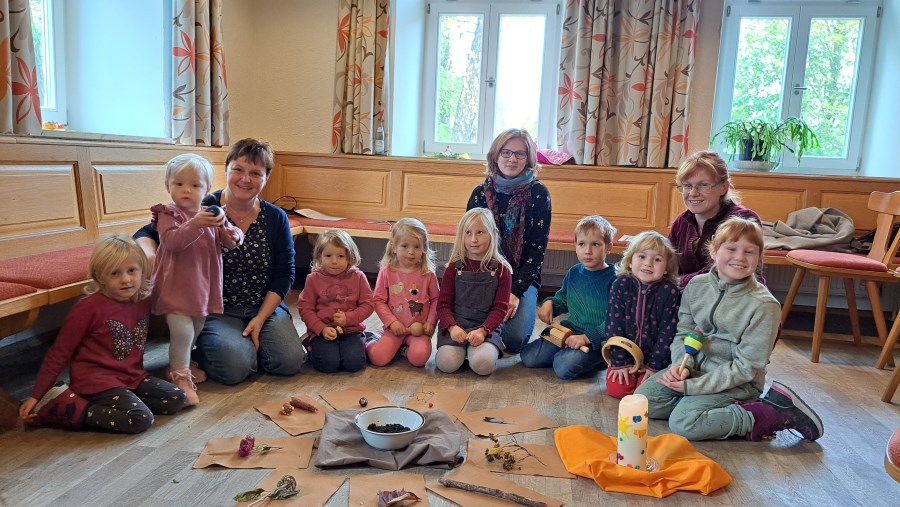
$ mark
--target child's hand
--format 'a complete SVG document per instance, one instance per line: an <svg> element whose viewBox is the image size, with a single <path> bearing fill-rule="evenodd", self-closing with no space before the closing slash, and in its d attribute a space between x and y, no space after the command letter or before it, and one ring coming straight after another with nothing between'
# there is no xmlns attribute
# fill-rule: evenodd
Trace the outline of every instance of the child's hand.
<svg viewBox="0 0 900 507"><path fill-rule="evenodd" d="M31 413L34 408L38 402L38 400L30 396L27 400L25 400L19 408L19 416L22 421L28 422L34 419L37 415Z"/></svg>
<svg viewBox="0 0 900 507"><path fill-rule="evenodd" d="M518 297L511 293L509 297L509 305L507 313L503 321L507 321L514 317L517 311L519 304L519 297Z"/></svg>
<svg viewBox="0 0 900 507"><path fill-rule="evenodd" d="M486 332L483 327L479 327L474 330L468 333L466 339L471 346L478 346L484 343L486 336Z"/></svg>
<svg viewBox="0 0 900 507"><path fill-rule="evenodd" d="M321 336L325 339L329 341L333 341L337 338L338 334L336 329L332 327L326 327L322 332Z"/></svg>
<svg viewBox="0 0 900 507"><path fill-rule="evenodd" d="M334 314L332 318L332 322L334 325L343 327L347 325L346 318L346 314L341 310L337 310Z"/></svg>
<svg viewBox="0 0 900 507"><path fill-rule="evenodd" d="M670 369L665 372L662 378L664 378L670 382L682 381L686 379L690 376L690 370L687 368L682 368L678 365L673 364Z"/></svg>
<svg viewBox="0 0 900 507"><path fill-rule="evenodd" d="M227 248L233 248L238 246L238 242L240 238L239 232L234 228L228 228L224 230L226 234L224 243Z"/></svg>
<svg viewBox="0 0 900 507"><path fill-rule="evenodd" d="M213 228L217 227L223 223L224 218L224 214L218 217L207 211L200 211L188 222L195 227L200 228L208 227Z"/></svg>
<svg viewBox="0 0 900 507"><path fill-rule="evenodd" d="M424 325L424 330L423 328L424 335L430 337L434 334L435 330L435 325L431 323L426 322Z"/></svg>
<svg viewBox="0 0 900 507"><path fill-rule="evenodd" d="M566 339L565 344L567 348L574 349L579 349L584 346L590 347L590 342L586 335L582 334L580 335L571 335Z"/></svg>
<svg viewBox="0 0 900 507"><path fill-rule="evenodd" d="M618 384L623 384L629 387L631 379L631 375L628 373L629 367L617 368L610 367L608 368L606 377L608 382L612 382Z"/></svg>
<svg viewBox="0 0 900 507"><path fill-rule="evenodd" d="M553 303L551 300L547 300L538 307L537 312L537 317L543 322L548 325L552 325L553 313Z"/></svg>
<svg viewBox="0 0 900 507"><path fill-rule="evenodd" d="M408 330L402 323L398 321L393 321L389 326L389 327L393 334L399 337L400 336L407 334Z"/></svg>
<svg viewBox="0 0 900 507"><path fill-rule="evenodd" d="M464 329L457 325L453 325L449 330L450 336L453 341L459 343L465 343L467 339L467 335Z"/></svg>
<svg viewBox="0 0 900 507"><path fill-rule="evenodd" d="M264 324L266 319L258 315L250 320L242 333L242 336L250 338L253 344L255 352L259 350L259 334Z"/></svg>
<svg viewBox="0 0 900 507"><path fill-rule="evenodd" d="M657 373L657 371L645 366L643 371L638 378L638 386L651 377Z"/></svg>

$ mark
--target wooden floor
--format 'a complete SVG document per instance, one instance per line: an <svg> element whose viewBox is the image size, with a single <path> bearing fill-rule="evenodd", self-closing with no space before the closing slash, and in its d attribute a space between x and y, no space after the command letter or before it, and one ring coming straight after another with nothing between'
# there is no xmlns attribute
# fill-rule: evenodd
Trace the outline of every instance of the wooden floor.
<svg viewBox="0 0 900 507"><path fill-rule="evenodd" d="M502 359L497 373L484 379L467 370L450 376L437 372L432 361L422 370L399 361L384 368L369 367L361 373L324 375L305 367L303 373L291 378L260 376L233 388L208 382L200 385L201 405L173 417L159 416L153 429L139 436L41 429L0 433L0 506L153 505L233 505L232 495L251 488L271 472L264 470L191 469L192 464L208 439L253 433L258 437L288 436L251 407L259 401L301 393L312 395L363 384L381 391L395 403L404 404L420 385L438 383L449 388L472 390L466 411L528 403L563 426L586 425L611 435L616 429L617 401L607 396L597 377L570 382L559 381L550 370L526 370L515 357ZM736 440L694 443L697 449L716 460L733 477L733 483L706 498L696 493L678 493L667 498L666 505L839 505L900 506L900 487L882 468L886 440L900 425L900 392L892 405L879 400L891 372L874 369L878 348L826 342L819 365L809 363L809 341L783 339L776 347L768 375L795 388L821 415L826 428L824 437L814 444L783 432L773 441L758 443ZM607 494L587 478L573 480L510 475L509 479L575 506L616 505L659 505L655 499L617 493ZM39 343L23 342L0 348L0 387L21 399L28 395L45 349ZM147 368L152 369L166 364L167 343L155 341L148 345ZM552 445L552 429L524 434L524 442ZM387 473L376 469L364 467L321 472L354 475ZM327 505L348 505L349 485L345 483ZM403 472L424 473L427 483L435 482L444 471L417 467ZM650 435L668 432L666 421L651 421ZM454 505L429 492L429 505ZM373 317L371 327L380 327Z"/></svg>

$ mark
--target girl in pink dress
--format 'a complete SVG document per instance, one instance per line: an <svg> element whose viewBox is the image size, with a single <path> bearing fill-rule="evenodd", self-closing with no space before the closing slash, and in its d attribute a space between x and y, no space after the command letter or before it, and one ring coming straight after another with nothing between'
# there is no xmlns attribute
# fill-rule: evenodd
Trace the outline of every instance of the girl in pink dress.
<svg viewBox="0 0 900 507"><path fill-rule="evenodd" d="M222 288L222 247L233 248L243 242L243 232L228 222L222 209L215 207L201 208L201 202L210 190L213 179L213 168L207 160L197 154L182 154L167 162L166 187L174 201L166 205L159 204L150 208L156 216L160 242L154 273L153 314L165 316L170 331L169 376L172 382L186 393L188 405L196 405L199 401L190 366L191 349L209 313L223 313Z"/></svg>
<svg viewBox="0 0 900 507"><path fill-rule="evenodd" d="M413 218L403 218L394 223L381 263L374 294L375 311L384 325L384 330L380 339L369 341L365 347L370 362L377 367L387 365L402 347L406 347L405 356L412 366L423 367L430 357L432 350L431 337L435 330L437 321L437 304L439 289L435 272L434 253L429 247L427 231L422 222Z"/></svg>

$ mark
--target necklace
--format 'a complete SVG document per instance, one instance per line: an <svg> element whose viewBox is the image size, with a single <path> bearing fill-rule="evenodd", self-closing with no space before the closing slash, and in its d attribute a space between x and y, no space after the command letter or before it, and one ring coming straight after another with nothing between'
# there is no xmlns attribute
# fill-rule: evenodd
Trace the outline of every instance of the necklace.
<svg viewBox="0 0 900 507"><path fill-rule="evenodd" d="M225 208L229 210L229 217L234 221L240 226L243 226L244 222L248 219L249 216L253 214L256 209L256 200L252 203L250 210L246 213L240 218L235 217L233 213L230 212L230 208Z"/></svg>

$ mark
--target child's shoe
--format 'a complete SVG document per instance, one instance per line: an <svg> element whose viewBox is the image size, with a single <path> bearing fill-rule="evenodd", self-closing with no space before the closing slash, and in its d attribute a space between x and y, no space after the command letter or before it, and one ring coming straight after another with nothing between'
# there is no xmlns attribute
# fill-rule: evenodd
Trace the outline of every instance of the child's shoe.
<svg viewBox="0 0 900 507"><path fill-rule="evenodd" d="M207 376L204 370L201 369L196 361L191 360L189 366L193 380L197 384L205 382L207 380Z"/></svg>
<svg viewBox="0 0 900 507"><path fill-rule="evenodd" d="M739 404L745 409L753 414L755 422L751 432L746 435L747 440L759 441L782 430L796 430L806 441L815 441L823 435L824 429L821 419L800 397L789 388L779 382L773 382L765 396L759 402L745 403Z"/></svg>
<svg viewBox="0 0 900 507"><path fill-rule="evenodd" d="M59 383L48 391L35 406L33 411L37 416L29 422L34 426L55 427L66 429L79 429L83 424L89 402L76 394L65 383Z"/></svg>
<svg viewBox="0 0 900 507"><path fill-rule="evenodd" d="M186 406L196 406L199 402L199 397L196 391L196 386L194 382L193 377L189 368L185 368L180 370L176 370L169 373L169 378L174 385L184 391L186 399Z"/></svg>

